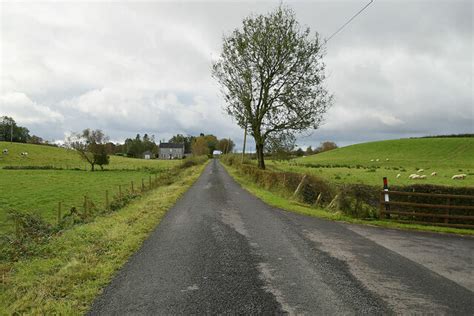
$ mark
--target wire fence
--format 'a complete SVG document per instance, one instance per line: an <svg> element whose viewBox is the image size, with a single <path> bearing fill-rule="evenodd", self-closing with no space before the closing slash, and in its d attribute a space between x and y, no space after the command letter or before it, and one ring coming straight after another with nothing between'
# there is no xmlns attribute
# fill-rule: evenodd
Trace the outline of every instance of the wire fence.
<svg viewBox="0 0 474 316"><path fill-rule="evenodd" d="M103 190L98 195L97 192L92 197L90 193L78 194L76 201L66 200L60 200L55 203L55 207L49 210L50 213L48 218L54 218L54 220L46 220L44 214L35 213L33 214L53 225L60 224L64 217L73 212L78 212L83 216L89 217L94 213L101 211L109 211L115 202L119 201L127 196L134 195L140 195L157 187L166 181L168 174L162 174L154 173L145 178L143 177L139 180L135 179L111 186ZM0 223L0 231L4 233L15 231L16 223L12 219L8 219ZM169 172L171 169L167 169Z"/></svg>

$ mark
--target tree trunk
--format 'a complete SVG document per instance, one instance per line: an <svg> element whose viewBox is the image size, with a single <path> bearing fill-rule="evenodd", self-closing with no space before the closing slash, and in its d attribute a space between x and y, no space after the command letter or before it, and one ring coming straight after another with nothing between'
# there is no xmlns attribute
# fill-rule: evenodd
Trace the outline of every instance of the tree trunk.
<svg viewBox="0 0 474 316"><path fill-rule="evenodd" d="M94 164L91 164L91 171L94 171Z"/></svg>
<svg viewBox="0 0 474 316"><path fill-rule="evenodd" d="M263 149L264 151L264 145L262 144L257 143L256 145L256 149L258 162L258 168L261 169L265 169L264 154Z"/></svg>

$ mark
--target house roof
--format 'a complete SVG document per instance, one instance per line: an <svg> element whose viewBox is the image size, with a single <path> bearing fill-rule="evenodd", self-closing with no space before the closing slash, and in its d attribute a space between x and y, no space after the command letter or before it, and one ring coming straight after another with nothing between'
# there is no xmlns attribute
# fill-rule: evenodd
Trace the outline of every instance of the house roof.
<svg viewBox="0 0 474 316"><path fill-rule="evenodd" d="M167 143L160 143L159 146L159 148L169 148L184 149L184 144Z"/></svg>

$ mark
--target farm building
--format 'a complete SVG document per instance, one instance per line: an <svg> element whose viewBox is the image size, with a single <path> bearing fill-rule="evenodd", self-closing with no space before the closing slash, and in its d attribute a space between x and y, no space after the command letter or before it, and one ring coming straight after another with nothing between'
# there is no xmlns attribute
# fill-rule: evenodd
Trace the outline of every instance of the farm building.
<svg viewBox="0 0 474 316"><path fill-rule="evenodd" d="M184 158L184 152L185 148L184 144L164 143L160 143L159 146L159 158L162 159L180 159Z"/></svg>
<svg viewBox="0 0 474 316"><path fill-rule="evenodd" d="M143 154L143 158L146 159L147 159L147 160L152 158L153 154L151 151L145 151Z"/></svg>

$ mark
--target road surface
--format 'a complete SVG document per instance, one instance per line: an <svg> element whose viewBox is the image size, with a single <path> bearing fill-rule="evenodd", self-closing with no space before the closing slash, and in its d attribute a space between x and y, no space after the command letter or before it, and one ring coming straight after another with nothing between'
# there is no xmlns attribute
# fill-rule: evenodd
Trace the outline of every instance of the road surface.
<svg viewBox="0 0 474 316"><path fill-rule="evenodd" d="M199 179L169 212L139 250L119 272L92 307L90 315L127 314L214 314L220 313L245 314L380 314L419 313L472 315L474 311L474 238L426 233L391 230L333 222L286 212L267 205L241 188L228 174L218 161L214 160L207 167Z"/></svg>

